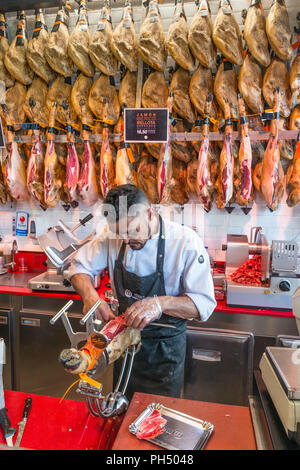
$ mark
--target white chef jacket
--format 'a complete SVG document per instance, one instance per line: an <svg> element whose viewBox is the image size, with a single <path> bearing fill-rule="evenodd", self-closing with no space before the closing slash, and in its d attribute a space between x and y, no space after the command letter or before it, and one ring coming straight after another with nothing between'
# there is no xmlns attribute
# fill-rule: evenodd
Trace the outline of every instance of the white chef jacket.
<svg viewBox="0 0 300 470"><path fill-rule="evenodd" d="M213 282L210 269L209 257L201 239L196 232L189 228L164 218L165 230L164 279L166 296L179 296L186 295L191 298L198 310L200 320L205 321L209 318L216 306ZM80 249L73 259L69 270L68 279L79 273L84 273L92 276L100 274L104 268L108 267L113 295L116 297L113 273L116 260L123 240L119 238L110 237L108 233L107 238L97 237ZM146 276L156 271L156 259L159 235L159 230L146 243L141 250L132 250L128 245L125 251L123 263L126 270L140 276Z"/></svg>

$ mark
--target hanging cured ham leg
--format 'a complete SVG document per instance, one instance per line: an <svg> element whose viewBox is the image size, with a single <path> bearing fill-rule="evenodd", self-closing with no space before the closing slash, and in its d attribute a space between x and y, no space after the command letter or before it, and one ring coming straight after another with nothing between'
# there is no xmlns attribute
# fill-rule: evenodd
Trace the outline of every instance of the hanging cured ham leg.
<svg viewBox="0 0 300 470"><path fill-rule="evenodd" d="M95 31L91 38L89 46L89 54L92 61L96 68L106 75L114 76L118 70L118 62L113 53L111 45L113 30L112 31L111 10L109 4L109 0L105 0L103 8L101 9L99 21Z"/></svg>
<svg viewBox="0 0 300 470"><path fill-rule="evenodd" d="M58 203L60 199L62 186L62 182L59 177L59 166L58 157L56 153L55 146L55 136L54 129L56 109L56 103L54 102L50 111L49 121L49 125L47 138L48 142L47 147L45 158L44 181L44 197L46 205L50 207L55 207Z"/></svg>
<svg viewBox="0 0 300 470"><path fill-rule="evenodd" d="M269 41L271 46L277 57L284 61L288 61L292 58L293 54L293 49L291 43L292 36L290 28L288 12L284 0L273 0L271 8L266 21L266 30Z"/></svg>
<svg viewBox="0 0 300 470"><path fill-rule="evenodd" d="M136 36L135 25L134 25L132 8L129 0L126 0L122 18L121 22L117 25L113 33L112 38L111 46L114 54L119 61L131 72L136 72L138 68L138 44Z"/></svg>
<svg viewBox="0 0 300 470"><path fill-rule="evenodd" d="M120 144L117 152L115 168L116 173L115 177L115 181L116 185L131 184L135 184L135 180L133 175L133 171L131 162L129 158L129 154L131 151L130 147L124 141L124 124L122 121L121 128L121 135Z"/></svg>
<svg viewBox="0 0 300 470"><path fill-rule="evenodd" d="M204 121L202 132L202 140L198 158L196 191L198 197L206 212L208 212L211 210L212 204L213 185L210 179L209 164L208 160L209 146L209 117L213 98L213 94L209 93L206 101Z"/></svg>
<svg viewBox="0 0 300 470"><path fill-rule="evenodd" d="M177 63L184 69L189 71L193 71L195 67L195 61L193 56L191 53L188 42L188 29L187 22L184 10L184 6L181 0L177 0L175 5L175 9L172 22L169 28L167 38L167 44L168 50L170 54Z"/></svg>
<svg viewBox="0 0 300 470"><path fill-rule="evenodd" d="M78 199L77 188L79 177L79 162L75 145L74 132L71 123L71 116L68 104L66 101L65 106L67 114L67 137L68 145L67 143L68 151L66 166L66 178L64 183L65 191L67 195L68 202L74 207L78 206L77 197Z"/></svg>
<svg viewBox="0 0 300 470"><path fill-rule="evenodd" d="M47 207L44 200L44 157L43 146L40 140L40 132L38 123L34 123L32 138L32 147L28 163L27 170L27 184L28 190L31 196L39 203L44 211ZM29 103L32 109L35 107L35 102L32 98Z"/></svg>
<svg viewBox="0 0 300 470"><path fill-rule="evenodd" d="M295 104L300 104L300 47L299 45L297 54L292 64L290 74L290 85L293 97Z"/></svg>
<svg viewBox="0 0 300 470"><path fill-rule="evenodd" d="M288 197L286 202L289 207L293 207L300 204L300 134L299 132L294 156L293 160L287 171L286 182Z"/></svg>
<svg viewBox="0 0 300 470"><path fill-rule="evenodd" d="M161 204L168 204L172 198L170 193L172 185L172 152L170 138L171 116L172 109L173 105L173 94L169 93L167 106L169 110L169 124L168 141L161 146L160 155L157 168L157 177L158 193L159 199Z"/></svg>
<svg viewBox="0 0 300 470"><path fill-rule="evenodd" d="M34 73L30 68L27 62L26 57L26 53L28 44L26 28L26 16L24 11L21 11L20 14L18 12L18 24L17 31L15 37L10 45L8 50L4 58L4 63L6 68L12 76L17 80L24 85L30 85L33 79Z"/></svg>
<svg viewBox="0 0 300 470"><path fill-rule="evenodd" d="M100 187L103 198L105 198L110 189L114 186L115 175L115 171L112 151L110 147L109 140L109 133L107 113L108 102L105 99L104 103L103 120L102 142L100 160Z"/></svg>
<svg viewBox="0 0 300 470"><path fill-rule="evenodd" d="M44 53L47 61L51 68L59 74L65 77L69 77L73 74L74 65L68 54L69 31L68 33L69 15L68 11L64 6L58 10L55 22L49 37Z"/></svg>
<svg viewBox="0 0 300 470"><path fill-rule="evenodd" d="M87 107L86 102L83 98L80 103L81 107L82 125L82 136L84 143L84 149L80 173L78 183L78 193L83 202L88 206L94 205L97 201L99 197L96 172L96 167L94 159L92 153L90 143L90 128L87 123Z"/></svg>
<svg viewBox="0 0 300 470"><path fill-rule="evenodd" d="M256 61L264 67L268 67L270 63L270 56L268 40L266 33L266 21L264 12L261 4L261 0L251 0L250 4L245 21L244 28L244 37L248 48L251 54Z"/></svg>
<svg viewBox="0 0 300 470"><path fill-rule="evenodd" d="M4 14L0 13L0 82L3 81L6 88L8 88L14 85L14 81L15 81L14 77L9 73L4 63L4 59L9 47L6 18L5 18Z"/></svg>
<svg viewBox="0 0 300 470"><path fill-rule="evenodd" d="M68 54L71 59L75 64L85 75L89 77L93 77L95 71L94 66L89 56L89 49L90 37L88 20L86 6L86 0L80 0L79 12L77 22L75 27L70 36L68 43Z"/></svg>
<svg viewBox="0 0 300 470"><path fill-rule="evenodd" d="M239 95L238 100L241 128L241 138L239 152L239 171L238 178L236 200L240 206L246 206L253 198L251 166L252 164L252 152L251 143L249 135L248 124L246 118L245 106L243 100L242 95Z"/></svg>
<svg viewBox="0 0 300 470"><path fill-rule="evenodd" d="M41 9L36 11L36 19L35 26L33 32L32 37L29 41L28 46L26 52L26 57L28 64L34 73L38 75L41 78L47 83L51 82L55 79L56 75L55 73L49 65L45 57L44 52L48 42L49 38L48 30L45 22L43 14Z"/></svg>
<svg viewBox="0 0 300 470"><path fill-rule="evenodd" d="M283 172L280 161L280 154L278 134L279 111L280 107L280 89L278 88L274 92L275 99L274 116L271 122L270 135L267 147L264 156L261 173L260 190L270 210L276 210L283 195L282 174Z"/></svg>
<svg viewBox="0 0 300 470"><path fill-rule="evenodd" d="M242 37L239 26L234 14L229 0L221 0L217 16L214 23L213 34L213 40L216 46L229 61L237 65L241 65L243 60L242 57L243 50Z"/></svg>
<svg viewBox="0 0 300 470"><path fill-rule="evenodd" d="M216 202L218 209L223 209L231 201L233 194L233 185L234 163L234 158L232 146L232 126L230 118L230 109L229 104L227 98L225 101L225 137L223 147L220 156L220 161L219 174L216 183L216 188L218 192Z"/></svg>
<svg viewBox="0 0 300 470"><path fill-rule="evenodd" d="M213 25L211 17L210 10L207 0L201 0L196 13L192 21L189 29L188 40L190 48L195 58L206 68L212 68L215 66L216 58L216 49L212 39L213 29Z"/></svg>
<svg viewBox="0 0 300 470"><path fill-rule="evenodd" d="M13 127L9 118L8 111L6 105L2 103L2 110L6 121L7 131L7 146L8 154L6 159L4 163L4 170L3 172L4 180L8 188L9 192L13 199L17 201L23 201L27 200L29 195L27 189L26 174L25 163L21 156L19 152L17 143L15 142L14 137Z"/></svg>
<svg viewBox="0 0 300 470"><path fill-rule="evenodd" d="M167 54L167 50L165 34L163 29L160 12L159 11L157 0L151 0L148 9L147 15L140 29L138 48L140 54L144 62L145 62L156 70L162 71L166 68Z"/></svg>

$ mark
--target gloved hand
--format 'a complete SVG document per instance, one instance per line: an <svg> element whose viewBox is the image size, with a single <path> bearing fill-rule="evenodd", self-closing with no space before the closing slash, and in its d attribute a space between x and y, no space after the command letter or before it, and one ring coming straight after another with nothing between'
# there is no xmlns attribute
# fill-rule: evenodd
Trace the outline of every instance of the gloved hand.
<svg viewBox="0 0 300 470"><path fill-rule="evenodd" d="M136 302L126 310L124 317L126 325L132 327L136 329L141 330L147 326L151 322L155 320L160 318L162 314L162 309L158 297L148 297Z"/></svg>

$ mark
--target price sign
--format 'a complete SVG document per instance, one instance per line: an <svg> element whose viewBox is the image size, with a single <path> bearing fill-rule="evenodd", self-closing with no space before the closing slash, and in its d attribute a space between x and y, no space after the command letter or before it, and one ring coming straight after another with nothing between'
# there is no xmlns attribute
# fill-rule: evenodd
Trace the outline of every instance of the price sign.
<svg viewBox="0 0 300 470"><path fill-rule="evenodd" d="M139 143L143 142L162 143L167 142L168 138L168 124L169 112L167 108L125 108L124 113L124 141L130 143Z"/></svg>

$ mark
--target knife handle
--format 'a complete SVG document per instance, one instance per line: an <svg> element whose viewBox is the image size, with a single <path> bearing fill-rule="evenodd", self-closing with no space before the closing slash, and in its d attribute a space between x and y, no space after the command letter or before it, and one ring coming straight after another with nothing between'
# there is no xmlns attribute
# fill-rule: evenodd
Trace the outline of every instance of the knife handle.
<svg viewBox="0 0 300 470"><path fill-rule="evenodd" d="M9 417L7 413L7 409L6 408L2 408L0 411L0 426L2 427L5 439L9 437L14 435L16 431L16 428L11 427L11 423Z"/></svg>
<svg viewBox="0 0 300 470"><path fill-rule="evenodd" d="M33 398L29 397L25 399L25 405L24 407L22 419L27 419L31 408L32 403L32 399Z"/></svg>

